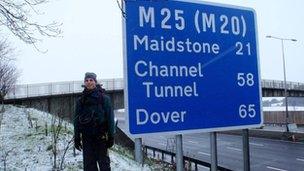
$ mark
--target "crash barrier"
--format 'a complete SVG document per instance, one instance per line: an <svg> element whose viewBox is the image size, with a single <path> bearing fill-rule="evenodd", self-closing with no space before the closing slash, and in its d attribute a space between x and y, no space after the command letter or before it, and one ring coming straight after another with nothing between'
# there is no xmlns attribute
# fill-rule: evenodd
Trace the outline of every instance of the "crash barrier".
<svg viewBox="0 0 304 171"><path fill-rule="evenodd" d="M176 163L175 160L175 153L173 152L164 150L149 146L145 145L144 144L143 149L145 156L171 164L174 167ZM195 159L190 157L184 156L183 155L184 167L185 165L185 170L193 170L197 171L199 166L205 167L207 168L211 168L211 164L210 163ZM221 171L232 171L232 170L219 166L218 165L218 170Z"/></svg>

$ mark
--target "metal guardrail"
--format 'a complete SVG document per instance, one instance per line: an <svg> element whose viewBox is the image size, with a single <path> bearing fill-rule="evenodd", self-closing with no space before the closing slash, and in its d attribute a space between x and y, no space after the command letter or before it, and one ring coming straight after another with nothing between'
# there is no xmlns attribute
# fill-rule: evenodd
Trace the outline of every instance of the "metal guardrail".
<svg viewBox="0 0 304 171"><path fill-rule="evenodd" d="M32 97L52 95L68 94L73 93L78 93L82 91L83 90L82 85L83 85L83 81L72 81L68 82L64 82L44 83L34 84L16 85L5 97L5 99L14 99ZM123 90L124 88L124 82L122 78L119 78L115 79L106 79L98 80L99 84L100 82L106 90ZM272 80L262 80L261 84L263 88L282 89L284 88L284 81ZM304 83L294 82L287 82L287 89L290 90L295 90L304 91Z"/></svg>
<svg viewBox="0 0 304 171"><path fill-rule="evenodd" d="M69 82L62 82L46 83L32 84L18 85L14 86L12 90L5 96L5 99L14 99L23 98L34 97L52 95L68 94L77 93L81 92L83 89L82 84L83 86L83 81L73 81ZM107 90L123 90L124 86L124 84L123 79L101 79L103 80L98 80L98 84L99 83L103 85L101 86Z"/></svg>
<svg viewBox="0 0 304 171"><path fill-rule="evenodd" d="M174 159L176 154L173 152L168 151L164 150L149 146L143 146L143 149L147 157L152 157L152 158L161 160L162 162L166 162L173 165L174 167L175 163ZM190 157L184 156L183 157L184 163L186 163L188 164L183 166L188 167L184 169L187 170L193 170L197 171L198 170L198 166L200 165L204 167L211 168L211 164L210 163L195 159ZM220 171L233 171L231 170L220 166L219 165L217 169ZM148 150L151 150L152 152L152 156L148 156ZM168 160L165 159L165 155L169 156L170 159ZM160 154L162 156L157 157L156 153Z"/></svg>

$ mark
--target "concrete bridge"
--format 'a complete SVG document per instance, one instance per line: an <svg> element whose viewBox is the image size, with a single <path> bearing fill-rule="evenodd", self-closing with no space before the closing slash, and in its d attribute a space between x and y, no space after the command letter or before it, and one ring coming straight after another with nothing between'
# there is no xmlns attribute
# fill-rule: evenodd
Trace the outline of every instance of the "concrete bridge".
<svg viewBox="0 0 304 171"><path fill-rule="evenodd" d="M54 114L57 114L71 120L72 115L74 112L77 98L80 96L83 89L83 81L70 81L68 82L60 82L46 83L32 84L16 85L10 93L5 96L5 104L11 104L20 105L34 108ZM124 104L123 86L123 79L103 79L98 81L106 90L106 92L111 98L114 109L123 108Z"/></svg>
<svg viewBox="0 0 304 171"><path fill-rule="evenodd" d="M77 98L81 93L83 89L83 81L70 81L68 82L62 82L46 83L34 84L16 85L12 91L5 97L5 103L20 105L31 107L51 113L56 114L56 113L62 115L67 118L70 118L73 113L75 109L75 103ZM124 98L123 93L124 87L124 83L123 79L104 79L102 80L98 80L99 84L100 82L106 90L108 95L110 96L114 105L114 109L124 108ZM263 97L284 97L284 81L268 80L262 80L261 84L262 86L262 93ZM289 97L304 97L304 83L291 82L287 82L287 91Z"/></svg>

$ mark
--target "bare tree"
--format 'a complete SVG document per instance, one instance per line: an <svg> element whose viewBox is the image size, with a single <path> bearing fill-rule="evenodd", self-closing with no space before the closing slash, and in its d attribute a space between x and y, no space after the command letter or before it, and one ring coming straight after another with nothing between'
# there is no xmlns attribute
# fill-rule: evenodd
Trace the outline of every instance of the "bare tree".
<svg viewBox="0 0 304 171"><path fill-rule="evenodd" d="M64 169L64 165L65 159L68 149L70 149L71 146L72 148L74 137L72 137L67 143L64 148L63 153L61 157L60 165L59 169L60 167L60 170L63 170Z"/></svg>
<svg viewBox="0 0 304 171"><path fill-rule="evenodd" d="M51 127L52 139L52 145L53 161L53 168L54 170L58 169L57 161L58 153L58 144L60 132L61 132L63 119L61 118L59 114L58 113L56 118L56 115L52 115Z"/></svg>
<svg viewBox="0 0 304 171"><path fill-rule="evenodd" d="M11 46L6 39L0 39L0 61L10 61L15 60L14 55L15 55L14 53L15 49L11 47Z"/></svg>
<svg viewBox="0 0 304 171"><path fill-rule="evenodd" d="M0 100L3 101L5 95L12 89L16 82L18 77L17 69L15 66L8 62L4 61L0 61L0 96Z"/></svg>
<svg viewBox="0 0 304 171"><path fill-rule="evenodd" d="M26 109L27 118L28 122L29 128L33 128L33 125L30 112L29 109Z"/></svg>
<svg viewBox="0 0 304 171"><path fill-rule="evenodd" d="M3 171L6 171L7 169L7 160L10 152L11 152L16 148L12 148L14 149L11 149L7 151L5 151L3 150L2 160L3 162Z"/></svg>
<svg viewBox="0 0 304 171"><path fill-rule="evenodd" d="M4 98L7 93L12 89L16 82L19 74L18 73L16 66L14 64L14 57L13 59L14 52L14 48L13 50L9 44L8 44L6 40L0 40L0 101L1 103L2 105L4 101ZM2 108L3 109L3 104Z"/></svg>
<svg viewBox="0 0 304 171"><path fill-rule="evenodd" d="M2 26L6 26L12 33L26 43L35 45L36 42L39 41L38 35L52 37L56 37L61 33L60 26L61 24L54 22L44 25L37 23L37 21L33 20L33 15L43 15L38 11L38 7L48 2L48 0L0 0L0 22Z"/></svg>
<svg viewBox="0 0 304 171"><path fill-rule="evenodd" d="M123 1L125 0L121 0L121 3L119 3L119 0L116 0L119 10L120 9L122 16L122 17L126 18L126 14L124 10L124 2Z"/></svg>
<svg viewBox="0 0 304 171"><path fill-rule="evenodd" d="M67 136L63 134L63 131L67 131L63 129L66 127L64 126L66 122L63 117L64 115L64 107L65 107L64 103L62 103L58 104L58 105L56 114L52 114L51 129L52 143L53 163L53 170L63 170L64 168L65 158L68 151L71 147L72 147L74 138L72 137L68 139L70 140L65 140L65 138L62 138ZM61 146L58 146L60 142Z"/></svg>

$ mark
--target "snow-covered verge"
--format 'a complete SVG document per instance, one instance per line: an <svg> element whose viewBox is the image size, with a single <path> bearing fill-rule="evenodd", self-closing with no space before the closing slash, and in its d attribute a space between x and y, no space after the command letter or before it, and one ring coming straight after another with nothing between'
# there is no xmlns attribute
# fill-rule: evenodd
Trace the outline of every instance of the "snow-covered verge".
<svg viewBox="0 0 304 171"><path fill-rule="evenodd" d="M0 170L3 170L5 166L7 170L27 170L36 171L52 170L54 161L53 160L53 152L51 127L52 117L49 113L39 111L35 109L30 109L21 107L17 107L10 105L6 105L4 113L0 113ZM112 170L133 170L131 171L140 170L155 170L147 166L142 167L133 160L114 150L110 150L109 153L111 161L111 166ZM58 152L57 161L57 166L60 166L62 156L64 152L64 148L67 146L73 135L72 131L73 129L72 125L66 122L63 122L57 148ZM63 170L82 170L82 152L76 151L74 155L73 144L70 144L66 154L63 166Z"/></svg>

